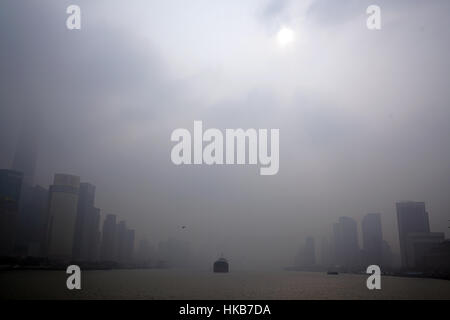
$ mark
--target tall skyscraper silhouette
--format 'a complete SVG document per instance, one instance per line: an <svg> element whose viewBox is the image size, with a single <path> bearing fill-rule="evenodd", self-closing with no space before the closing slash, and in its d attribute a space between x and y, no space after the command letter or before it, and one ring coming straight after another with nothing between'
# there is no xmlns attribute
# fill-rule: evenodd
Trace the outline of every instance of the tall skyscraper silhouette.
<svg viewBox="0 0 450 320"><path fill-rule="evenodd" d="M315 241L313 237L307 237L304 246L301 247L298 253L296 258L295 265L299 267L312 267L316 265Z"/></svg>
<svg viewBox="0 0 450 320"><path fill-rule="evenodd" d="M116 232L117 228L116 219L116 215L108 214L105 219L103 226L102 232L101 251L101 261L116 261Z"/></svg>
<svg viewBox="0 0 450 320"><path fill-rule="evenodd" d="M23 173L23 186L32 186L34 183L37 155L37 127L35 123L29 125L24 123L17 143L12 165L12 169Z"/></svg>
<svg viewBox="0 0 450 320"><path fill-rule="evenodd" d="M132 261L134 249L135 234L134 230L128 229L125 221L120 221L117 226L116 233L116 252L117 254L116 261L123 263L129 263Z"/></svg>
<svg viewBox="0 0 450 320"><path fill-rule="evenodd" d="M19 210L19 205L21 194L23 175L21 172L10 170L0 170L0 255L11 255L13 251L15 236L16 223Z"/></svg>
<svg viewBox="0 0 450 320"><path fill-rule="evenodd" d="M54 183L50 186L49 205L49 241L48 256L54 259L67 260L72 260L77 211L78 197L80 182L80 178L76 176L64 174L56 174L54 178Z"/></svg>
<svg viewBox="0 0 450 320"><path fill-rule="evenodd" d="M357 224L355 220L349 217L339 217L338 223L334 224L334 234L335 248L336 260L337 264L350 270L354 269L360 265L360 254L359 250L357 228Z"/></svg>
<svg viewBox="0 0 450 320"><path fill-rule="evenodd" d="M371 265L373 264L381 266L383 257L383 241L382 234L381 215L378 213L372 213L365 215L361 223L364 255L364 263L367 265Z"/></svg>
<svg viewBox="0 0 450 320"><path fill-rule="evenodd" d="M37 185L33 186L24 186L22 189L22 197L20 210L18 220L16 244L15 245L17 253L21 255L32 256L40 256L44 255L45 237L47 231L48 213L48 190L40 186Z"/></svg>
<svg viewBox="0 0 450 320"><path fill-rule="evenodd" d="M405 201L407 202L400 202L396 204L398 228L399 240L400 246L401 262L403 267L406 267L412 263L408 262L407 246L408 234L415 233L430 233L429 218L425 208L425 203L423 202Z"/></svg>
<svg viewBox="0 0 450 320"><path fill-rule="evenodd" d="M120 221L118 225L117 224L116 237L116 245L117 243L116 252L117 254L116 261L123 262L125 262L126 258L125 256L126 250L126 234L127 230L125 221Z"/></svg>
<svg viewBox="0 0 450 320"><path fill-rule="evenodd" d="M125 240L125 262L129 263L133 262L134 255L135 239L135 230L129 229L127 229Z"/></svg>
<svg viewBox="0 0 450 320"><path fill-rule="evenodd" d="M80 185L77 209L77 216L75 230L73 252L73 259L77 261L96 261L98 253L100 210L94 206L95 202L95 186L88 183L81 183Z"/></svg>

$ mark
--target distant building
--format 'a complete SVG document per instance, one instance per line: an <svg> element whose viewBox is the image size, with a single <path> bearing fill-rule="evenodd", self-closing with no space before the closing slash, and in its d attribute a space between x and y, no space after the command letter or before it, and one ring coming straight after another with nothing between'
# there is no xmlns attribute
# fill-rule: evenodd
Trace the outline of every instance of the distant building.
<svg viewBox="0 0 450 320"><path fill-rule="evenodd" d="M35 169L37 156L37 130L36 125L33 121L33 123L24 125L21 132L17 143L12 165L12 169L23 173L23 186L33 186L34 184Z"/></svg>
<svg viewBox="0 0 450 320"><path fill-rule="evenodd" d="M173 238L170 238L166 241L161 241L158 246L158 260L164 262L164 265L170 267L184 267L190 265L190 248L189 243Z"/></svg>
<svg viewBox="0 0 450 320"><path fill-rule="evenodd" d="M425 258L432 250L444 242L444 233L430 232L426 232L422 233L408 233L406 241L407 268L418 269L422 271L426 268L426 263Z"/></svg>
<svg viewBox="0 0 450 320"><path fill-rule="evenodd" d="M409 233L430 233L429 220L428 214L426 211L424 202L418 202L408 201L406 202L400 202L396 204L398 227L399 238L401 259L402 266L405 267L415 264L412 262L408 261L407 248L407 238Z"/></svg>
<svg viewBox="0 0 450 320"><path fill-rule="evenodd" d="M99 232L100 216L100 209L94 207L95 199L95 186L88 183L81 183L80 186L77 208L77 214L73 252L73 259L77 261L96 261L98 257L100 230Z"/></svg>
<svg viewBox="0 0 450 320"><path fill-rule="evenodd" d="M423 258L422 263L425 270L429 271L442 273L446 275L450 275L450 240L446 240L435 246L428 251Z"/></svg>
<svg viewBox="0 0 450 320"><path fill-rule="evenodd" d="M351 218L347 217L340 217L338 223L334 224L334 238L335 246L336 264L348 270L352 270L356 269L360 267L360 254L358 242L357 224L355 220Z"/></svg>
<svg viewBox="0 0 450 320"><path fill-rule="evenodd" d="M107 215L103 225L100 259L103 261L116 262L123 264L127 264L133 262L133 258L135 243L135 231L127 228L125 221L116 222L116 215Z"/></svg>
<svg viewBox="0 0 450 320"><path fill-rule="evenodd" d="M50 258L61 260L71 260L72 256L77 213L78 195L80 183L80 178L76 176L64 174L56 174L54 178L54 183L50 186L49 195L49 241L48 254Z"/></svg>
<svg viewBox="0 0 450 320"><path fill-rule="evenodd" d="M139 244L136 255L136 259L138 263L144 266L150 266L153 261L155 258L155 251L147 239L140 239Z"/></svg>
<svg viewBox="0 0 450 320"><path fill-rule="evenodd" d="M364 257L364 264L368 266L369 265L376 265L381 266L383 261L383 243L382 234L381 215L378 213L371 213L364 216L361 224L362 230L363 247Z"/></svg>
<svg viewBox="0 0 450 320"><path fill-rule="evenodd" d="M335 263L333 258L334 256L334 252L332 244L331 244L329 239L325 237L323 237L321 241L320 247L319 264L322 266L326 267L330 267L334 265Z"/></svg>
<svg viewBox="0 0 450 320"><path fill-rule="evenodd" d="M101 251L100 255L101 257L101 261L116 261L117 256L116 251L116 232L117 228L116 219L116 215L108 214L105 219L103 226L102 232Z"/></svg>
<svg viewBox="0 0 450 320"><path fill-rule="evenodd" d="M316 264L316 257L315 242L314 238L310 237L308 237L306 238L305 247L305 261L306 265L311 266L317 265Z"/></svg>
<svg viewBox="0 0 450 320"><path fill-rule="evenodd" d="M116 242L117 246L116 251L116 261L121 262L126 262L126 243L127 231L126 222L121 220L117 226L116 233Z"/></svg>
<svg viewBox="0 0 450 320"><path fill-rule="evenodd" d="M48 190L40 186L26 186L22 188L22 195L21 206L19 212L17 231L17 237L15 246L15 250L17 254L24 256L40 257L45 255L45 243L47 234L48 212L48 201L49 195Z"/></svg>
<svg viewBox="0 0 450 320"><path fill-rule="evenodd" d="M381 264L384 269L388 269L393 267L394 265L394 256L390 246L387 242L383 240L382 255L382 264Z"/></svg>
<svg viewBox="0 0 450 320"><path fill-rule="evenodd" d="M17 216L18 216L22 185L23 173L11 170L6 170L2 169L0 172L0 256L12 255L14 246Z"/></svg>
<svg viewBox="0 0 450 320"><path fill-rule="evenodd" d="M89 216L88 222L87 233L87 242L88 248L84 245L82 252L82 256L87 255L87 261L98 261L100 257L101 234L100 229L100 220L101 218L100 209L94 207L90 209L93 211Z"/></svg>
<svg viewBox="0 0 450 320"><path fill-rule="evenodd" d="M314 238L310 237L307 237L304 246L301 247L296 258L296 266L299 267L305 268L312 267L316 265L316 260L315 243Z"/></svg>
<svg viewBox="0 0 450 320"><path fill-rule="evenodd" d="M133 262L134 257L135 237L135 230L127 229L126 233L125 242L125 252L124 254L125 258L125 262L129 263Z"/></svg>

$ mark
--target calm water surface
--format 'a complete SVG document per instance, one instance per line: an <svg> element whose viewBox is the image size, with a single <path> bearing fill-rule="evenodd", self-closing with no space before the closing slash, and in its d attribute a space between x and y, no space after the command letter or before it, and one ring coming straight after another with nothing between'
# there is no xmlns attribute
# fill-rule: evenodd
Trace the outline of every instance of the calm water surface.
<svg viewBox="0 0 450 320"><path fill-rule="evenodd" d="M0 272L0 297L10 299L450 299L450 281L442 280L390 277L382 276L382 290L369 291L366 286L366 276L345 274L330 276L323 273L293 272L282 271L276 272L234 272L227 274L215 274L208 272L165 270L112 270L110 271L82 271L82 290L70 291L66 289L66 275L64 271L8 271Z"/></svg>

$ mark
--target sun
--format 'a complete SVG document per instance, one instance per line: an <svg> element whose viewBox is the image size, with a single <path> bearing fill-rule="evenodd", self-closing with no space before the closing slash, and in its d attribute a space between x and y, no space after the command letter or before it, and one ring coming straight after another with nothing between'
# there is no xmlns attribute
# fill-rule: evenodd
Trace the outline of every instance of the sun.
<svg viewBox="0 0 450 320"><path fill-rule="evenodd" d="M288 45L292 43L294 41L295 37L294 31L290 28L286 27L282 27L277 34L277 38L279 45L283 47Z"/></svg>

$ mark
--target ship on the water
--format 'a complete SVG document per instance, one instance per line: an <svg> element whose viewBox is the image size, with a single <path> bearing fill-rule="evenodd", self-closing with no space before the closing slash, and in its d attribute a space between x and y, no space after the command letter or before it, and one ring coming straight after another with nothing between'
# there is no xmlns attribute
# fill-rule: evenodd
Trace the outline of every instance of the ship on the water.
<svg viewBox="0 0 450 320"><path fill-rule="evenodd" d="M229 265L228 261L224 258L223 257L214 262L213 268L213 272L216 273L228 273L229 271Z"/></svg>

